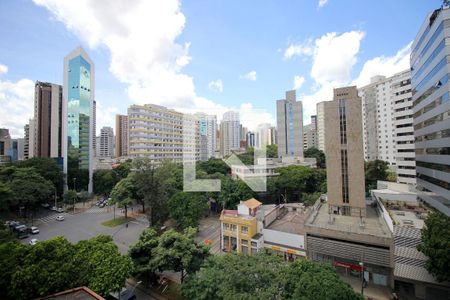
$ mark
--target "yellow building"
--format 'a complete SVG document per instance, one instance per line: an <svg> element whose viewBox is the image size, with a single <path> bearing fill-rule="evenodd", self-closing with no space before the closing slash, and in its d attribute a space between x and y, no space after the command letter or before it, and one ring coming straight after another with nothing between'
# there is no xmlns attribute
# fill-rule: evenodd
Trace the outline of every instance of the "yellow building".
<svg viewBox="0 0 450 300"><path fill-rule="evenodd" d="M257 230L257 220L256 215L262 204L253 198L239 204L237 210L223 210L220 217L221 225L221 246L222 250L228 252L235 251L244 255L251 255L257 251L260 246L259 237L260 235Z"/></svg>

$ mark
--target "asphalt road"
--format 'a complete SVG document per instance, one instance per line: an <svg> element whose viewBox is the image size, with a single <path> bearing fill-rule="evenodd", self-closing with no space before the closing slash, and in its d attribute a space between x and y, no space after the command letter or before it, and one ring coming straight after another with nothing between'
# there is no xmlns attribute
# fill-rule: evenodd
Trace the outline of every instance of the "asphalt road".
<svg viewBox="0 0 450 300"><path fill-rule="evenodd" d="M56 236L63 236L73 243L94 237L101 234L112 235L114 241L122 254L127 253L129 246L137 242L139 235L148 225L144 218L132 220L128 223L128 227L124 224L112 228L101 225L102 222L113 219L114 215L112 209L108 210L105 208L99 208L95 206L83 212L75 214L66 213L60 214L54 212L47 214L43 217L34 221L34 225L39 227L40 233L35 235L31 235L27 238L20 241L27 244L33 237L41 241L46 240ZM64 215L65 221L57 221L55 217L59 215ZM116 208L116 217L123 216Z"/></svg>

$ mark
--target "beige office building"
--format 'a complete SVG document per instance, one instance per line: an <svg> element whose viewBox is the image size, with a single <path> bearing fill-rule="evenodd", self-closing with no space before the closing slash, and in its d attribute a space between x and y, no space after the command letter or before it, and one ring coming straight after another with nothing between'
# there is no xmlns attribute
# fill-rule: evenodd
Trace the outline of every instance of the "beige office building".
<svg viewBox="0 0 450 300"><path fill-rule="evenodd" d="M366 216L365 198L364 163L362 133L361 99L355 86L334 89L334 101L324 102L325 122L325 131L327 135L325 142L325 150L327 165L327 184L329 209L331 214L362 216Z"/></svg>
<svg viewBox="0 0 450 300"><path fill-rule="evenodd" d="M116 134L115 139L115 157L120 157L127 156L128 154L128 116L124 115L121 115L117 114L115 118L115 130Z"/></svg>
<svg viewBox="0 0 450 300"><path fill-rule="evenodd" d="M316 114L317 112L316 119L316 127L317 125L316 131L317 135L316 137L318 150L325 151L325 117L324 110L325 102L318 102L316 108Z"/></svg>

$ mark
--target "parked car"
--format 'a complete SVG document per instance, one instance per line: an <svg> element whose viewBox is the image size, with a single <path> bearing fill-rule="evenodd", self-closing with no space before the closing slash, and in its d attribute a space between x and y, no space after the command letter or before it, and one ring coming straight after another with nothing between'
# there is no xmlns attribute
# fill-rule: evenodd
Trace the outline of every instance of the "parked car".
<svg viewBox="0 0 450 300"><path fill-rule="evenodd" d="M56 206L52 206L50 209L50 210L55 211L57 210L57 207Z"/></svg>
<svg viewBox="0 0 450 300"><path fill-rule="evenodd" d="M56 210L56 212L62 213L63 211L64 213L64 209L60 207L59 206Z"/></svg>
<svg viewBox="0 0 450 300"><path fill-rule="evenodd" d="M38 239L32 239L29 241L29 245L36 245L38 241Z"/></svg>
<svg viewBox="0 0 450 300"><path fill-rule="evenodd" d="M38 228L39 227L33 226L29 228L29 232L33 234L38 234L40 232Z"/></svg>
<svg viewBox="0 0 450 300"><path fill-rule="evenodd" d="M50 204L46 203L42 203L41 206L45 208L49 208L50 206Z"/></svg>
<svg viewBox="0 0 450 300"><path fill-rule="evenodd" d="M59 221L64 221L64 216L60 215L56 217L56 220Z"/></svg>
<svg viewBox="0 0 450 300"><path fill-rule="evenodd" d="M99 207L101 208L105 207L106 204L104 202L100 204Z"/></svg>
<svg viewBox="0 0 450 300"><path fill-rule="evenodd" d="M14 231L16 234L17 238L21 239L26 238L29 236L28 231L26 226L21 224L14 227Z"/></svg>

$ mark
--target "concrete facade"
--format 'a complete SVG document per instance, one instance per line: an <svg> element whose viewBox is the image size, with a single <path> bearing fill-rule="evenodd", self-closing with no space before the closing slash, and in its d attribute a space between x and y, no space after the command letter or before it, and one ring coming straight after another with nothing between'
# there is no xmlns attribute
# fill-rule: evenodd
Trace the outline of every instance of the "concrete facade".
<svg viewBox="0 0 450 300"><path fill-rule="evenodd" d="M286 95L285 99L277 100L277 132L278 154L278 158L289 157L303 157L303 120L302 101L296 101L296 90L286 91Z"/></svg>
<svg viewBox="0 0 450 300"><path fill-rule="evenodd" d="M128 156L128 149L129 145L128 134L128 116L126 115L121 115L117 114L115 118L115 131L116 135L115 138L115 157L119 157Z"/></svg>
<svg viewBox="0 0 450 300"><path fill-rule="evenodd" d="M327 165L327 180L328 198L331 213L356 216L365 216L365 196L364 167L362 133L361 104L361 98L358 96L356 87L347 87L334 89L334 101L325 102L325 129L327 136L325 143L325 150Z"/></svg>
<svg viewBox="0 0 450 300"><path fill-rule="evenodd" d="M198 119L199 123L200 145L200 160L206 161L210 158L215 157L216 144L217 138L217 131L218 127L217 122L217 117L214 115L209 115L202 113L196 113L195 115Z"/></svg>
<svg viewBox="0 0 450 300"><path fill-rule="evenodd" d="M230 155L232 152L232 150L236 150L240 149L240 139L241 141L240 134L241 133L240 126L240 121L239 112L229 111L223 115L222 123L221 121L220 126L220 154L222 157Z"/></svg>
<svg viewBox="0 0 450 300"><path fill-rule="evenodd" d="M106 158L112 158L114 155L114 133L112 128L110 127L102 127L100 133L100 140L98 145L97 143L97 147L99 147L99 157Z"/></svg>
<svg viewBox="0 0 450 300"><path fill-rule="evenodd" d="M317 127L317 146L319 150L324 151L325 151L325 112L324 110L325 106L325 102L318 102L316 106Z"/></svg>

